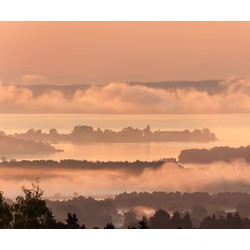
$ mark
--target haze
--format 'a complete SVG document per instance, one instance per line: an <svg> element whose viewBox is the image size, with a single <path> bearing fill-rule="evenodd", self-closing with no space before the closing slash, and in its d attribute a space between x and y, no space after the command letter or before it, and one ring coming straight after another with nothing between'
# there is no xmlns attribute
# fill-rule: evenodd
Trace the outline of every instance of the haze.
<svg viewBox="0 0 250 250"><path fill-rule="evenodd" d="M0 45L0 78L6 83L15 82L27 84L31 83L54 84L88 83L92 84L116 81L147 81L180 80L223 79L233 76L248 76L250 63L250 22L245 22L0 22L0 32L1 36Z"/></svg>
<svg viewBox="0 0 250 250"><path fill-rule="evenodd" d="M250 192L249 134L250 120L250 49L250 22L0 22L0 161L0 188L7 197L13 198L22 185L28 186L38 178L47 197L56 197L58 193L63 197L75 195L108 196L126 192L142 191L189 192ZM54 163L55 158L58 162L64 159L73 159L60 164ZM85 160L91 160L96 162L91 164ZM158 166L152 160L163 164Z"/></svg>

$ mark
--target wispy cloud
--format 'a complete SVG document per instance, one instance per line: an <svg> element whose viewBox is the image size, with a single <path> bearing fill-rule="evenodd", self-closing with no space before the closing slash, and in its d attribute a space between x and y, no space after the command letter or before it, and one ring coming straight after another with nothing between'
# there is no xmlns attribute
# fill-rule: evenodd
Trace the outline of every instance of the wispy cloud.
<svg viewBox="0 0 250 250"><path fill-rule="evenodd" d="M39 74L25 74L20 77L22 83L25 84L41 84L48 83L48 79L44 76Z"/></svg>

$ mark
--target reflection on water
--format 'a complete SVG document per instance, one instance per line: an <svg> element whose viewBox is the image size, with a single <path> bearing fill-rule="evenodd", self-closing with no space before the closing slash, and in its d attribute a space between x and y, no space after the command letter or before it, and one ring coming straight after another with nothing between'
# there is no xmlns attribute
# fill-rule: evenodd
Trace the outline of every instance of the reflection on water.
<svg viewBox="0 0 250 250"><path fill-rule="evenodd" d="M145 160L150 161L154 160L158 160L162 158L175 157L179 154L180 148L179 146L170 146L166 143L94 143L82 145L74 145L69 143L67 144L63 144L57 145L64 150L63 154L58 153L54 154L53 158L58 159L63 157L68 158L81 159L85 159L94 161L98 160L103 161L121 161L128 160L126 161Z"/></svg>
<svg viewBox="0 0 250 250"><path fill-rule="evenodd" d="M192 148L209 148L217 146L222 146L227 145L226 141L215 141L217 142L203 143L183 143L167 142L157 143L153 142L149 143L92 143L80 144L65 143L53 144L54 148L59 148L64 150L64 152L59 152L54 154L33 156L28 155L22 156L15 156L16 159L51 159L55 160L66 159L74 159L94 161L132 161L141 160L150 161L173 157L177 158L181 150Z"/></svg>
<svg viewBox="0 0 250 250"><path fill-rule="evenodd" d="M54 146L64 150L64 153L57 153L48 157L45 156L45 158L60 159L84 159L94 161L126 161L144 160L149 161L158 160L164 158L170 158L172 157L177 158L181 150L192 148L209 148L217 146L222 146L226 145L226 141L215 141L217 142L203 143L179 143L167 142L157 143L153 142L149 143L94 143L79 145L75 145L70 143L56 144Z"/></svg>

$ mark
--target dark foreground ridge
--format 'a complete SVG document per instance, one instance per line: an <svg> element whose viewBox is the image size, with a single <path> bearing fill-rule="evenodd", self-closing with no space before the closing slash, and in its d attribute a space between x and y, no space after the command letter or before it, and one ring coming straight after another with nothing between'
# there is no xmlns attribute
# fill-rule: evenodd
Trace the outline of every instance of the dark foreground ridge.
<svg viewBox="0 0 250 250"><path fill-rule="evenodd" d="M0 191L0 228L23 229L75 229L96 228L113 229L118 228L141 229L178 229L207 228L215 229L219 228L246 229L250 229L250 222L249 218L250 212L250 194L238 193L222 193L211 195L204 193L166 193L162 192L121 194L112 199L97 200L80 196L67 201L52 201L43 199L43 192L37 184L33 184L31 189L22 187L22 194L17 197L15 201L6 200ZM144 195L144 201L147 202L147 195L152 196L160 195L165 195L165 199L173 199L173 197L185 200L188 205L195 200L200 202L204 199L210 199L210 206L217 204L224 205L229 201L235 203L235 197L241 197L236 200L247 199L244 203L238 204L237 209L230 212L217 208L217 211L212 212L207 208L194 202L191 209L178 208L167 208L163 206L154 209L150 214L140 213L133 208L118 211L117 199L126 196ZM214 204L211 199L215 201Z"/></svg>
<svg viewBox="0 0 250 250"><path fill-rule="evenodd" d="M206 164L219 161L223 161L229 163L236 159L243 159L247 162L249 163L250 161L250 146L235 148L225 146L223 147L216 147L209 149L192 149L182 150L178 158L180 163L191 163Z"/></svg>
<svg viewBox="0 0 250 250"><path fill-rule="evenodd" d="M47 133L43 133L41 129L37 130L31 129L24 133L16 133L13 135L9 135L16 138L32 140L37 141L41 141L58 142L67 141L78 144L85 143L93 142L108 143L128 143L145 142L143 143L152 142L208 142L217 140L216 135L206 128L201 130L197 129L193 130L192 132L187 129L182 131L152 131L149 125L145 129L141 129L129 127L125 128L120 131L116 132L109 129L102 130L99 128L95 130L90 126L75 126L71 132L67 134L59 134L56 129L52 129Z"/></svg>

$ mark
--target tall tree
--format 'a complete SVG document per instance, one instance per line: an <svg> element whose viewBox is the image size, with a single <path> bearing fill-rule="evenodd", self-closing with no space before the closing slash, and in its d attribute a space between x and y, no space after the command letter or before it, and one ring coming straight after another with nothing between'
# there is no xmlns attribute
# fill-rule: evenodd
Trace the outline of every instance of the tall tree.
<svg viewBox="0 0 250 250"><path fill-rule="evenodd" d="M78 218L77 218L75 213L73 213L73 215L70 213L68 213L68 216L66 220L66 225L68 229L79 229L80 227L80 226L78 222Z"/></svg>
<svg viewBox="0 0 250 250"><path fill-rule="evenodd" d="M182 218L181 223L182 224L181 228L186 229L192 229L193 227L191 219L188 213Z"/></svg>
<svg viewBox="0 0 250 250"><path fill-rule="evenodd" d="M11 228L11 223L13 218L10 206L5 201L5 199L3 195L3 192L0 192L0 228L2 229L6 229Z"/></svg>
<svg viewBox="0 0 250 250"><path fill-rule="evenodd" d="M173 229L177 229L181 228L182 224L180 215L178 211L176 211L171 218L170 223L170 227Z"/></svg>
<svg viewBox="0 0 250 250"><path fill-rule="evenodd" d="M51 210L46 206L46 202L42 198L43 192L40 188L38 184L33 183L31 189L25 188L23 185L22 189L23 195L21 195L16 198L16 202L12 205L13 219L13 228L28 229L55 228L56 223L53 217Z"/></svg>
<svg viewBox="0 0 250 250"><path fill-rule="evenodd" d="M166 229L170 228L170 215L165 210L161 209L160 209L155 212L155 213L150 219L150 228L157 229Z"/></svg>

